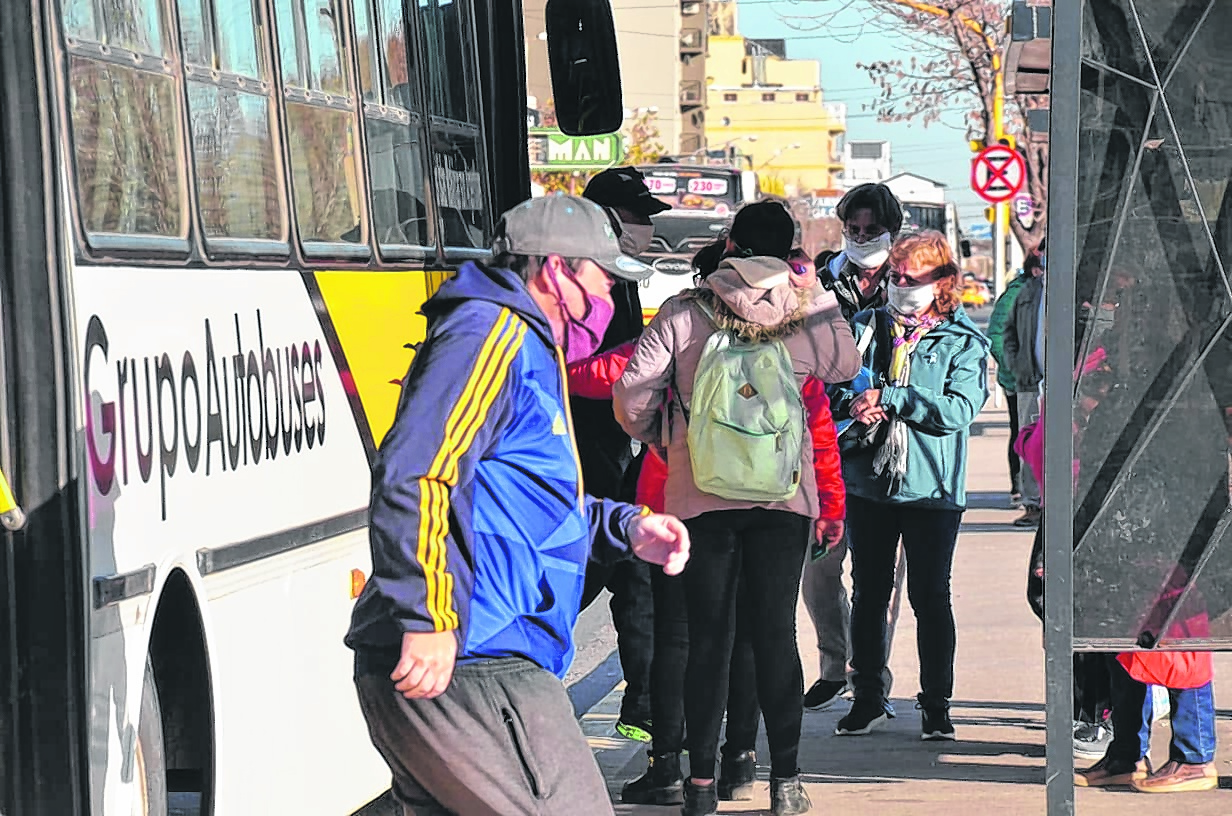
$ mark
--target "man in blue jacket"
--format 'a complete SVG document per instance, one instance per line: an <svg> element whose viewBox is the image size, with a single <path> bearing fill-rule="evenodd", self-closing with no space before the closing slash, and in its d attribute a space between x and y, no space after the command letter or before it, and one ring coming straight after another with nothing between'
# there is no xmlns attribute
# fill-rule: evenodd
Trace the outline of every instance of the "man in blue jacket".
<svg viewBox="0 0 1232 816"><path fill-rule="evenodd" d="M409 813L438 815L601 814L613 812L606 789L561 681L573 657L572 638L588 560L610 561L634 554L678 575L688 558L688 536L679 520L638 507L584 496L566 397L564 358L592 354L610 318L612 277L639 280L650 268L622 254L606 213L592 202L569 196L551 196L522 203L502 216L490 265L467 263L424 307L429 333L407 374L393 427L385 439L373 470L370 529L373 574L356 605L346 642L354 651L358 695L374 743L392 769L394 794Z"/></svg>

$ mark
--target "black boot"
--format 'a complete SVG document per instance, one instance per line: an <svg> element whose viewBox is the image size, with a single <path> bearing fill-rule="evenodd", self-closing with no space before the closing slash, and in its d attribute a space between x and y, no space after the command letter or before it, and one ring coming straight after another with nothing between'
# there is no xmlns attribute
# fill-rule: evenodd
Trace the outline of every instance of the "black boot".
<svg viewBox="0 0 1232 816"><path fill-rule="evenodd" d="M718 812L718 799L715 783L704 786L695 786L691 780L685 784L684 793L684 805L681 812L682 816L709 816Z"/></svg>
<svg viewBox="0 0 1232 816"><path fill-rule="evenodd" d="M683 804L684 798L679 753L666 753L658 756L650 755L648 770L640 777L625 784L622 789L622 802L626 804L659 805L672 805Z"/></svg>
<svg viewBox="0 0 1232 816"><path fill-rule="evenodd" d="M721 763L720 777L718 783L718 796L721 801L747 801L753 799L753 791L756 778L756 759L754 751L744 751L732 757L724 756Z"/></svg>
<svg viewBox="0 0 1232 816"><path fill-rule="evenodd" d="M771 778L771 811L774 816L794 816L807 813L811 810L812 803L803 788L800 778L796 775L792 777L783 779Z"/></svg>

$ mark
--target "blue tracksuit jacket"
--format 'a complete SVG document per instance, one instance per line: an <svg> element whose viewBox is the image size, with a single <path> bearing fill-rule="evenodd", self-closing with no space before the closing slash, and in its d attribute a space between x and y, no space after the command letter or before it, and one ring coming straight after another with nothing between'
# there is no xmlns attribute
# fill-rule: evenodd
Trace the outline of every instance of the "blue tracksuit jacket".
<svg viewBox="0 0 1232 816"><path fill-rule="evenodd" d="M626 529L641 508L584 496L569 416L563 363L547 321L516 274L468 263L424 306L429 331L405 379L394 425L382 444L373 471L369 526L373 573L355 607L345 643L357 652L357 671L392 671L404 632L457 631L460 663L520 655L563 678L573 657L572 629L577 619L588 557L609 560L627 556Z"/></svg>

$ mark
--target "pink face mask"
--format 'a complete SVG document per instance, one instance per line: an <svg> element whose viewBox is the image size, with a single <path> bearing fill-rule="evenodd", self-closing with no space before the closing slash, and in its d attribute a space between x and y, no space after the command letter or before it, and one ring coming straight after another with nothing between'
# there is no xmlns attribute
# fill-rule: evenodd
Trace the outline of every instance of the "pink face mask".
<svg viewBox="0 0 1232 816"><path fill-rule="evenodd" d="M559 280L555 275L552 279L565 321L565 328L562 345L567 364L592 356L599 349L604 335L614 315L614 307L605 300L587 291L577 279L574 273L565 266L566 273L571 281L582 291L586 301L586 310L580 319L573 317L566 306Z"/></svg>

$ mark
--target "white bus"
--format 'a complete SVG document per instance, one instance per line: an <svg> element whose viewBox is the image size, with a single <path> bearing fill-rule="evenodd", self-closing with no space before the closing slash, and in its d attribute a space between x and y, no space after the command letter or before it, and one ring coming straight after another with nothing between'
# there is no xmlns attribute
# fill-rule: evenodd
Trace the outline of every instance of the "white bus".
<svg viewBox="0 0 1232 816"><path fill-rule="evenodd" d="M483 254L496 213L529 194L520 6L503 0L8 0L0 8L0 461L29 517L24 530L4 534L0 565L0 736L0 812L25 816L124 816L167 813L172 800L203 814L333 816L355 812L388 788L389 772L371 746L351 682L353 658L342 642L353 603L370 567L366 530L370 458L392 421L402 377L426 328L419 307L460 261ZM596 120L568 127L593 129L622 116L609 12L609 26L587 25L589 41L561 50L569 58L599 46L608 82L556 90Z"/></svg>

